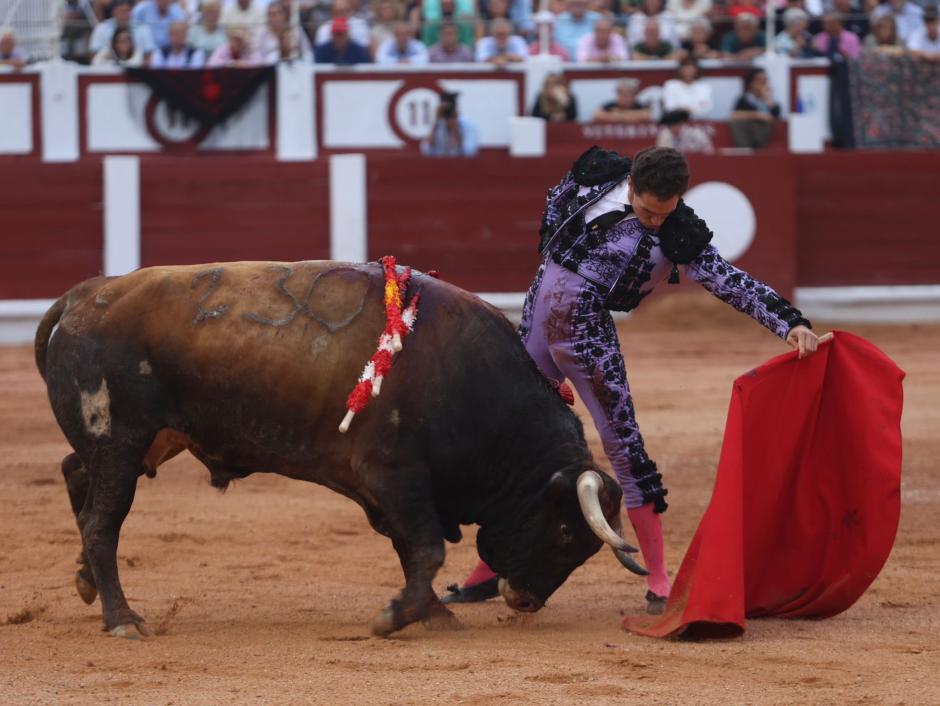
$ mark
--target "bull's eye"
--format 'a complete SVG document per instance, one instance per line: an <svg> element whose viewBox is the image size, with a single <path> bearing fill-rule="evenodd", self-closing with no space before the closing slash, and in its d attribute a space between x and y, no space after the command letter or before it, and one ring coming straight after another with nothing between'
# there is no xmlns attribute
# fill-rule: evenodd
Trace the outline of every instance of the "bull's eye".
<svg viewBox="0 0 940 706"><path fill-rule="evenodd" d="M562 543L570 543L573 539L573 534L571 528L566 524L562 524L559 529L560 537Z"/></svg>

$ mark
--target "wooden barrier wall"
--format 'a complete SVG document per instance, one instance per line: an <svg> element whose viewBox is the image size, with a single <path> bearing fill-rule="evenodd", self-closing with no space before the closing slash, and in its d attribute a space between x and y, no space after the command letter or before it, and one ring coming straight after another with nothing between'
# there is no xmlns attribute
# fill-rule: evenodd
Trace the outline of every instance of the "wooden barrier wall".
<svg viewBox="0 0 940 706"><path fill-rule="evenodd" d="M735 185L749 196L758 218L757 239L738 264L786 291L798 286L940 283L940 240L935 236L940 217L940 155L921 153L834 153L810 156L770 153L741 157L697 156L691 162L695 183L714 179ZM367 170L369 258L390 253L419 268L441 270L447 280L477 291L525 291L537 263L537 230L546 191L570 165L569 158L513 159L499 152L470 160L436 160L400 156L370 157ZM203 155L191 158L143 157L141 163L141 260L144 265L249 259L316 259L329 257L329 162L293 163ZM56 297L79 280L99 274L102 268L102 167L96 159L58 166L11 159L0 172L0 299Z"/></svg>

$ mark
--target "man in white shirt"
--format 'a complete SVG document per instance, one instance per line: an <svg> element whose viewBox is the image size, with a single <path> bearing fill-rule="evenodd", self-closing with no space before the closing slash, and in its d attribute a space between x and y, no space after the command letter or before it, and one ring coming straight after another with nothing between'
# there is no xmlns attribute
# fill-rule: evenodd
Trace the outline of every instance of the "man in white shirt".
<svg viewBox="0 0 940 706"><path fill-rule="evenodd" d="M260 4L252 0L236 0L236 2L223 8L221 16L221 24L227 29L231 27L242 27L248 29L252 33L256 32L264 23L264 17Z"/></svg>
<svg viewBox="0 0 940 706"><path fill-rule="evenodd" d="M620 35L612 31L613 27L611 21L602 17L595 24L593 33L583 36L578 44L576 61L586 63L609 63L626 61L629 57L628 49L624 40Z"/></svg>
<svg viewBox="0 0 940 706"><path fill-rule="evenodd" d="M476 44L476 61L488 63L503 67L508 63L522 62L528 54L528 48L524 39L512 33L512 25L507 19L492 19L490 26L490 36L479 39Z"/></svg>
<svg viewBox="0 0 940 706"><path fill-rule="evenodd" d="M202 68L206 60L205 53L201 50L192 48L188 46L189 25L185 22L179 22L172 24L169 31L170 45L165 49L157 49L151 57L150 68L177 69Z"/></svg>
<svg viewBox="0 0 940 706"><path fill-rule="evenodd" d="M909 50L914 54L927 57L940 58L940 16L936 7L927 7L923 14L924 26L912 32L907 44Z"/></svg>
<svg viewBox="0 0 940 706"><path fill-rule="evenodd" d="M383 41L376 50L375 60L377 64L389 65L404 64L420 65L427 64L429 60L428 51L422 42L414 37L412 26L406 22L397 22L393 29L393 36Z"/></svg>
<svg viewBox="0 0 940 706"><path fill-rule="evenodd" d="M692 119L703 119L710 113L713 104L711 86L699 78L699 69L697 61L691 57L687 57L680 62L678 69L678 78L667 80L663 88L663 111L674 111L683 110L688 111Z"/></svg>

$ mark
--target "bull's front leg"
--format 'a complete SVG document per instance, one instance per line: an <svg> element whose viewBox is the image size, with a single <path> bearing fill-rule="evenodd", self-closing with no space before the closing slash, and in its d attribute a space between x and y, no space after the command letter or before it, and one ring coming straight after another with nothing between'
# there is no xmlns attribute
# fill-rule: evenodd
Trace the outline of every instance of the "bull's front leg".
<svg viewBox="0 0 940 706"><path fill-rule="evenodd" d="M406 581L405 589L379 613L372 626L373 635L385 637L415 622L423 621L428 628L460 627L452 612L442 604L432 587L432 582L444 562L445 552L443 533L430 494L422 491L403 492L399 490L382 497L395 498L394 507L382 507L383 521L400 559Z"/></svg>

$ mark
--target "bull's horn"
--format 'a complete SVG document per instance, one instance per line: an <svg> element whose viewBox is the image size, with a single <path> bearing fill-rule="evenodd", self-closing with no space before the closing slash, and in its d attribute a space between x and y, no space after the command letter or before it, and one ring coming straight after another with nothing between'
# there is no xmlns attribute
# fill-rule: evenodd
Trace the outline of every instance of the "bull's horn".
<svg viewBox="0 0 940 706"><path fill-rule="evenodd" d="M599 494L603 482L599 474L591 469L581 473L577 481L577 494L581 510L589 526L598 538L613 548L621 551L634 553L638 550L626 542L608 523L601 506Z"/></svg>
<svg viewBox="0 0 940 706"><path fill-rule="evenodd" d="M612 551L618 560L626 569L639 576L648 576L649 572L635 561L629 553L611 547Z"/></svg>

